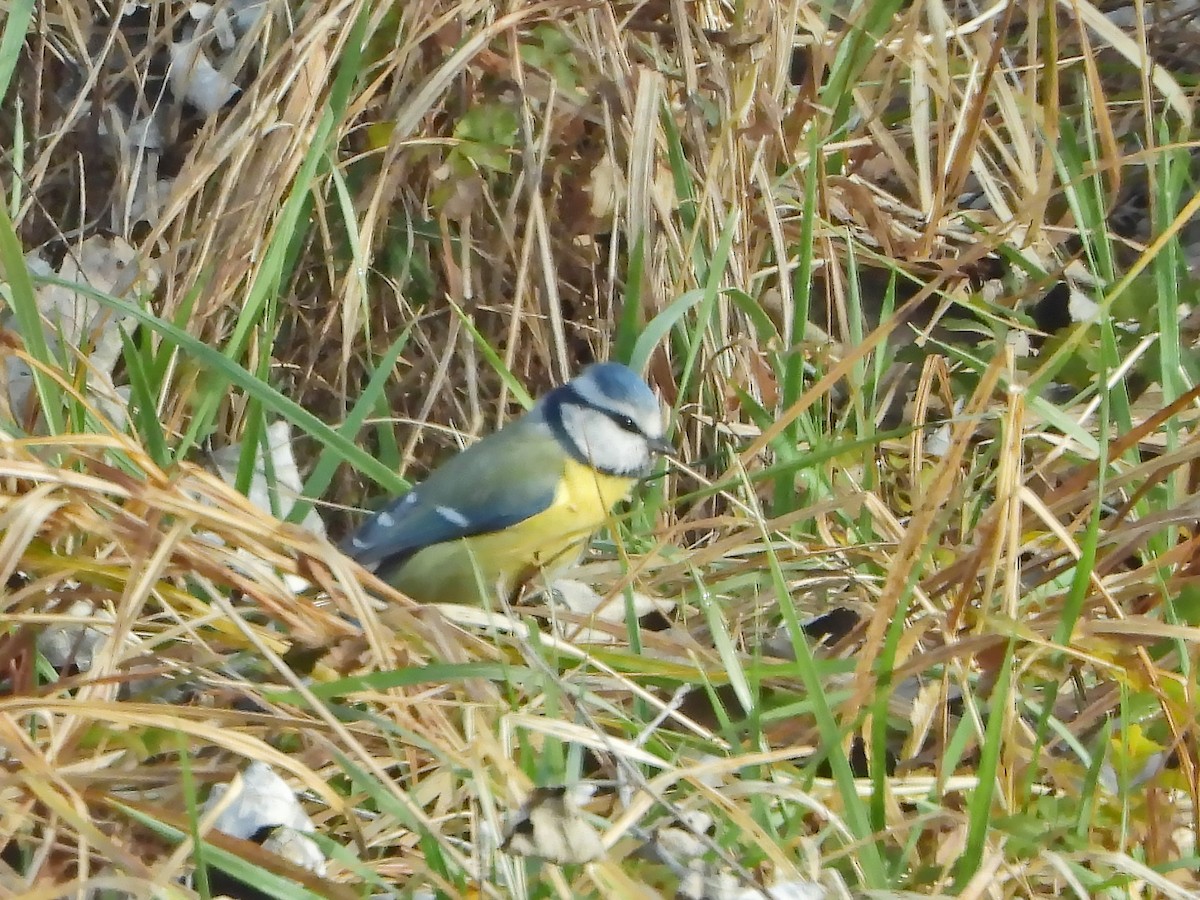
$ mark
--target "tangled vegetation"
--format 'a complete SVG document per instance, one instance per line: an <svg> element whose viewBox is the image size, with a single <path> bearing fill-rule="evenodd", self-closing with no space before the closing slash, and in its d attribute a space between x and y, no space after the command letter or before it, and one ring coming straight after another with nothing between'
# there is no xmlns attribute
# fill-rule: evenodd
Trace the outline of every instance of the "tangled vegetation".
<svg viewBox="0 0 1200 900"><path fill-rule="evenodd" d="M5 386L0 392L0 570L7 585L0 628L0 893L13 896L548 897L1194 897L1197 891L1198 400L1194 119L1200 27L1188 2L1017 4L672 0L405 0L153 2L7 1L0 36L0 324ZM422 609L356 568L333 547L358 515L595 358L629 361L663 397L679 456L646 483L550 603L540 594L516 609ZM234 798L249 789L299 806L241 831Z"/></svg>

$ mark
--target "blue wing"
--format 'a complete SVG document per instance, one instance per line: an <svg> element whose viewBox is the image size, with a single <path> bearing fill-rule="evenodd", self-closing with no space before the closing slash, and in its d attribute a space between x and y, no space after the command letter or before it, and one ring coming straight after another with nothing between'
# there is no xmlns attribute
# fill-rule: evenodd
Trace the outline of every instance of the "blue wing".
<svg viewBox="0 0 1200 900"><path fill-rule="evenodd" d="M422 483L369 518L341 544L341 550L361 564L382 574L395 569L425 547L509 528L551 506L563 473L565 453L543 422L535 415L527 415L447 460Z"/></svg>

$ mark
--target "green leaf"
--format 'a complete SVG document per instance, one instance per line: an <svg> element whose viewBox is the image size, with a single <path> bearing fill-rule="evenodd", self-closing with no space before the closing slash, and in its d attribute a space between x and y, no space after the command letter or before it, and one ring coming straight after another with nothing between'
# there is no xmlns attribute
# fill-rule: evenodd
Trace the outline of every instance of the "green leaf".
<svg viewBox="0 0 1200 900"><path fill-rule="evenodd" d="M0 104L3 104L11 82L12 74L19 61L21 50L28 32L35 5L33 0L12 0L7 5L4 29L0 39ZM5 105L6 110L12 108Z"/></svg>

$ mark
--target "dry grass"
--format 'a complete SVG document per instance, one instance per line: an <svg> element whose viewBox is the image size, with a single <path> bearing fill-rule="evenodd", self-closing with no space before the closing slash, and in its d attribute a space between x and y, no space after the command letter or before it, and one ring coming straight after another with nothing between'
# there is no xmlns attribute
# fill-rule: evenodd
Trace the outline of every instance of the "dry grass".
<svg viewBox="0 0 1200 900"><path fill-rule="evenodd" d="M223 46L224 3L197 24L186 4L152 4L115 21L92 3L9 6L0 56L6 215L0 218L5 371L27 373L24 402L9 396L0 455L0 572L9 583L0 626L0 893L27 897L213 894L209 882L177 883L188 872L240 871L271 896L404 895L562 897L757 896L751 886L821 881L830 896L1182 897L1195 895L1197 804L1196 370L1190 136L1196 34L1180 10L1149 2L1136 28L1087 3L1024 8L877 1L827 12L808 4L521 2L269 3ZM679 458L599 541L584 574L623 605L627 588L675 603L662 630L533 608L544 617L419 609L354 569L324 539L266 513L209 471L209 449L244 442L239 480L248 485L269 422L291 420L308 497L336 537L365 498L408 478L595 357L634 360L670 405ZM253 760L266 761L299 791L330 858L327 880L211 829L202 798ZM508 818L532 788L589 778L617 782L587 804L605 850L586 864L555 866L496 851ZM155 291L91 283L119 316L76 341L18 255L38 249L52 274L97 231L128 239ZM178 50L194 29L216 64L215 86L239 91L209 116L178 100L189 84ZM688 844L705 889L690 895L688 873L634 853L667 846L655 829L700 810L713 828ZM859 625L817 647L807 617L840 607L860 613ZM73 651L51 661L48 632ZM151 114L161 142L137 137Z"/></svg>

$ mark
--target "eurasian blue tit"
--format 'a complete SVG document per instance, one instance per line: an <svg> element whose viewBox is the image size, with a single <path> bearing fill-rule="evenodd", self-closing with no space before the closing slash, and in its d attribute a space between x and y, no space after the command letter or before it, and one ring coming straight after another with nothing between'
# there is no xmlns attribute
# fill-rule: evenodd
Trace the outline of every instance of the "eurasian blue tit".
<svg viewBox="0 0 1200 900"><path fill-rule="evenodd" d="M628 496L636 481L652 473L656 457L673 449L665 440L661 405L644 381L630 369L618 363L599 363L544 396L527 413L443 463L411 491L372 516L342 543L342 551L418 602L482 603L493 589L505 600L539 571L552 575L577 559L593 532L607 520L614 505Z"/></svg>

